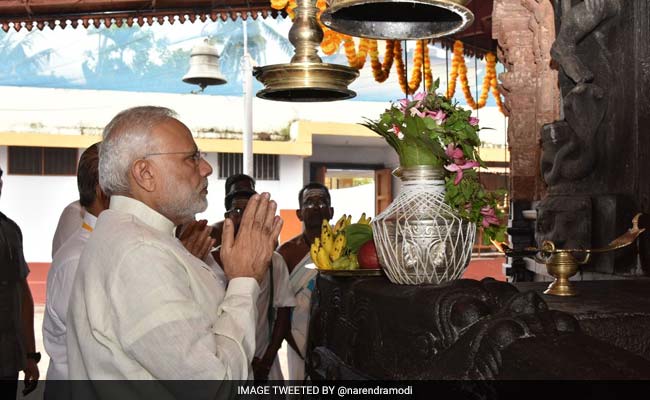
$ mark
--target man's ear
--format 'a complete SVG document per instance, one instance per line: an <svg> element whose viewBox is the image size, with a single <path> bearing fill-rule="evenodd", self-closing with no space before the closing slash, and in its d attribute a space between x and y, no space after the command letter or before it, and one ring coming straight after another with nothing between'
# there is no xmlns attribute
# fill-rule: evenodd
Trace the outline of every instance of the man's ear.
<svg viewBox="0 0 650 400"><path fill-rule="evenodd" d="M98 183L95 187L95 196L96 198L102 206L103 210L108 209L110 197L106 195L99 184Z"/></svg>
<svg viewBox="0 0 650 400"><path fill-rule="evenodd" d="M139 159L134 162L131 168L131 174L133 179L137 185L145 191L149 192L153 192L156 188L156 183L154 177L155 172L153 167L151 163L143 159Z"/></svg>
<svg viewBox="0 0 650 400"><path fill-rule="evenodd" d="M296 211L296 215L299 220L301 221L303 220L302 211L301 209L297 209Z"/></svg>
<svg viewBox="0 0 650 400"><path fill-rule="evenodd" d="M332 207L329 208L330 212L329 219L333 218L334 214L334 208Z"/></svg>

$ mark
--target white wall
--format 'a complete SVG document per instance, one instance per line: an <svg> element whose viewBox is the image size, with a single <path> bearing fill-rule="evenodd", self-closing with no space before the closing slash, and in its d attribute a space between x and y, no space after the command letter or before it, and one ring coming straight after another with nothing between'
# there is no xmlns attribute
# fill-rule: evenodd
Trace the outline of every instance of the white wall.
<svg viewBox="0 0 650 400"><path fill-rule="evenodd" d="M52 238L58 222L61 211L71 202L78 199L76 176L33 176L11 175L7 174L7 147L3 145L0 149L0 160L4 173L3 179L4 183L0 200L0 210L19 225L23 233L24 249L25 257L28 262L50 262Z"/></svg>
<svg viewBox="0 0 650 400"><path fill-rule="evenodd" d="M375 184L372 183L353 187L330 190L330 194L334 211L334 215L332 220L332 224L336 222L343 214L352 215L352 222L355 223L364 212L367 217L375 217Z"/></svg>

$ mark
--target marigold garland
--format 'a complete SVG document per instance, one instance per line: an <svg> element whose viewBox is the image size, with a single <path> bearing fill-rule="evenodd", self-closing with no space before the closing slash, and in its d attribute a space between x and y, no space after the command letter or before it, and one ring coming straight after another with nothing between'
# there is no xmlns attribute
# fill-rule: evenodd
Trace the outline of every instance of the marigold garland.
<svg viewBox="0 0 650 400"><path fill-rule="evenodd" d="M456 80L460 78L462 90L464 94L468 106L475 110L486 106L488 96L491 89L496 102L498 109L505 114L497 84L496 67L496 56L490 52L486 54L486 70L482 85L482 90L477 104L472 95L467 75L467 68L464 57L464 47L462 42L457 40L454 44L452 61L447 93L447 98L452 98L456 90Z"/></svg>
<svg viewBox="0 0 650 400"><path fill-rule="evenodd" d="M387 80L390 74L394 59L394 52L395 40L387 40L384 54L384 61L380 64L378 53L377 44L377 40L371 40L369 44L369 52L373 74L375 81L381 83Z"/></svg>
<svg viewBox="0 0 650 400"><path fill-rule="evenodd" d="M325 55L336 54L342 42L350 67L362 70L369 55L373 76L376 81L381 83L388 79L393 63L395 65L399 83L402 90L406 95L415 93L423 79L422 70L424 64L424 75L425 87L430 87L433 81L429 53L426 49L426 41L417 41L416 47L413 59L411 76L408 82L406 80L404 63L400 41L394 40L385 41L384 61L380 63L377 40L364 38L359 39L358 48L353 37L336 32L322 25L323 33L323 39L321 43L321 48ZM461 87L468 105L473 109L479 109L486 105L490 90L494 97L499 110L505 114L496 76L496 56L490 52L486 54L486 70L478 102L473 98L467 75L467 68L464 57L464 47L462 41L455 41L446 97L452 99L456 90L456 82L460 77ZM292 20L295 16L294 10L297 6L296 0L270 0L271 7L278 10L285 10ZM317 0L316 6L319 10L317 16L320 24L320 14L327 8L327 0Z"/></svg>
<svg viewBox="0 0 650 400"><path fill-rule="evenodd" d="M417 42L413 61L413 65L410 79L407 86L404 62L402 58L402 49L400 41L396 41L394 47L394 53L396 69L398 76L398 80L403 92L406 94L413 94L418 88L422 80L422 65L425 58L429 59L428 51L424 51L426 45L424 41L420 40Z"/></svg>

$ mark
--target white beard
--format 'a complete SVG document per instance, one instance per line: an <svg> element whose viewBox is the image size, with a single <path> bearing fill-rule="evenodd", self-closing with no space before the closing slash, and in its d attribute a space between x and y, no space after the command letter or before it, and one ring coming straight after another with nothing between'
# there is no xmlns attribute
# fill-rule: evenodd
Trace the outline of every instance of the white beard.
<svg viewBox="0 0 650 400"><path fill-rule="evenodd" d="M164 184L164 197L168 201L160 204L161 212L165 215L183 223L192 221L197 213L201 213L207 209L208 204L206 195L202 193L203 189L207 188L207 178L204 178L204 182L198 192L193 188L189 187L188 183L184 181L179 182L172 179L166 180Z"/></svg>

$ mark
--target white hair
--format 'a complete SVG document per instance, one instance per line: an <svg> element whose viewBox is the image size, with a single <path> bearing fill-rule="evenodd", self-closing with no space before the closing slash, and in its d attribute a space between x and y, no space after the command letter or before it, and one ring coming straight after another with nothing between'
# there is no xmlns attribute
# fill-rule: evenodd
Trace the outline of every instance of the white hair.
<svg viewBox="0 0 650 400"><path fill-rule="evenodd" d="M153 106L142 106L124 110L117 114L103 130L103 139L99 154L99 183L102 189L107 195L126 194L130 193L129 182L129 171L134 162L149 153L155 152L151 133L155 126L171 118L177 118L177 113L168 108Z"/></svg>

